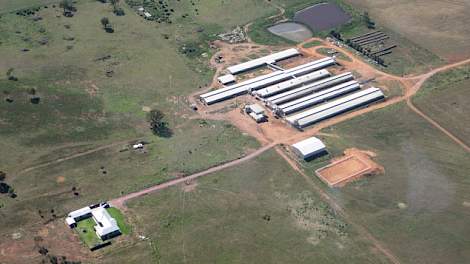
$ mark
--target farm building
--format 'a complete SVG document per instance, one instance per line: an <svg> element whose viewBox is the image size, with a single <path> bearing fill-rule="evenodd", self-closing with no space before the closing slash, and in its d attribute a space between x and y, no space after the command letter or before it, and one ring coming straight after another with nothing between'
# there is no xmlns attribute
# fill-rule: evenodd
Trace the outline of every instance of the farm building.
<svg viewBox="0 0 470 264"><path fill-rule="evenodd" d="M316 82L294 89L285 92L266 98L266 102L272 109L276 105L291 101L305 96L313 93L317 91L337 85L355 79L351 72L347 72L342 74L341 74L320 80Z"/></svg>
<svg viewBox="0 0 470 264"><path fill-rule="evenodd" d="M251 118L252 118L258 123L264 122L267 121L267 117L264 113L265 111L263 107L262 107L258 104L253 104L251 105L246 105L244 109L245 109L245 112L249 114Z"/></svg>
<svg viewBox="0 0 470 264"><path fill-rule="evenodd" d="M256 114L264 114L264 108L258 104L252 104L250 105L246 105L245 108L245 112L248 113L252 113L252 112Z"/></svg>
<svg viewBox="0 0 470 264"><path fill-rule="evenodd" d="M255 112L251 112L250 114L249 112L250 117L256 121L258 123L264 122L268 120L267 119L266 115L262 114L256 114Z"/></svg>
<svg viewBox="0 0 470 264"><path fill-rule="evenodd" d="M224 85L232 83L236 81L235 77L231 74L226 74L228 75L225 75L218 77L219 84L220 83Z"/></svg>
<svg viewBox="0 0 470 264"><path fill-rule="evenodd" d="M229 99L239 95L245 94L251 91L255 90L255 91L269 86L275 84L307 74L335 64L336 62L334 58L324 58L285 70L281 71L275 71L271 73L263 75L235 84L200 95L200 100L204 103L208 105Z"/></svg>
<svg viewBox="0 0 470 264"><path fill-rule="evenodd" d="M226 69L232 74L236 74L257 68L269 64L273 64L281 60L300 55L300 53L297 49L293 48L292 49L288 49L283 51L266 56L259 58L243 63L229 67Z"/></svg>
<svg viewBox="0 0 470 264"><path fill-rule="evenodd" d="M106 209L106 208L110 206L106 203L103 203L85 207L69 213L65 220L67 224L70 228L75 228L80 221L86 219L91 218L95 221L96 225L94 229L98 237L99 237L103 240L109 239L116 236L121 234L119 228L115 219L110 216Z"/></svg>
<svg viewBox="0 0 470 264"><path fill-rule="evenodd" d="M66 223L72 228L76 226L76 223L84 219L88 218L92 216L92 210L89 206L82 208L69 213L69 214L66 219Z"/></svg>
<svg viewBox="0 0 470 264"><path fill-rule="evenodd" d="M360 89L360 84L356 81L351 81L329 88L295 100L280 105L276 105L274 109L273 109L276 114L280 116L284 116L300 111L304 109L321 103L334 98L356 91Z"/></svg>
<svg viewBox="0 0 470 264"><path fill-rule="evenodd" d="M286 118L289 123L298 128L303 128L326 119L351 110L371 103L380 100L384 99L385 97L381 90L377 88L369 88L335 100L310 109L295 115L290 116Z"/></svg>
<svg viewBox="0 0 470 264"><path fill-rule="evenodd" d="M254 95L263 98L270 96L272 96L299 86L303 84L311 82L330 76L330 73L326 70L321 70L317 71L304 75L300 76L300 77L279 83L275 85L270 86L254 92Z"/></svg>
<svg viewBox="0 0 470 264"><path fill-rule="evenodd" d="M102 207L99 207L92 210L92 214L93 218L97 225L93 227L95 230L97 235L103 240L105 240L116 236L121 234L119 228L115 219L110 216L106 209Z"/></svg>
<svg viewBox="0 0 470 264"><path fill-rule="evenodd" d="M323 142L319 139L315 137L312 137L294 144L291 146L294 153L300 158L305 160L309 160L311 159L319 156L326 153L326 147Z"/></svg>

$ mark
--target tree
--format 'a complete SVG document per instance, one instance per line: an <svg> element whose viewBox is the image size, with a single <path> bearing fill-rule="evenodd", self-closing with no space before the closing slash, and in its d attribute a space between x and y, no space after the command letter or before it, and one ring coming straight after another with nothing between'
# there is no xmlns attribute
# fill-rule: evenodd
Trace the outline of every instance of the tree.
<svg viewBox="0 0 470 264"><path fill-rule="evenodd" d="M0 171L0 181L4 181L6 177L6 173L2 171Z"/></svg>
<svg viewBox="0 0 470 264"><path fill-rule="evenodd" d="M364 17L364 21L366 25L369 29L375 29L375 23L370 17L368 13L369 12L364 12L363 17Z"/></svg>
<svg viewBox="0 0 470 264"><path fill-rule="evenodd" d="M106 32L111 33L115 32L114 31L114 30L108 18L107 17L103 17L100 21L102 25Z"/></svg>
<svg viewBox="0 0 470 264"><path fill-rule="evenodd" d="M164 113L159 110L154 109L149 112L147 117L150 127L150 128L155 135L162 137L171 137L172 133L171 129L169 127L168 129L168 124L165 120L165 116Z"/></svg>
<svg viewBox="0 0 470 264"><path fill-rule="evenodd" d="M68 11L73 11L76 9L73 7L73 3L72 0L61 0L60 4L58 5L63 8L65 14Z"/></svg>
<svg viewBox="0 0 470 264"><path fill-rule="evenodd" d="M109 19L107 17L103 17L100 21L104 29L105 28L110 24L110 23Z"/></svg>

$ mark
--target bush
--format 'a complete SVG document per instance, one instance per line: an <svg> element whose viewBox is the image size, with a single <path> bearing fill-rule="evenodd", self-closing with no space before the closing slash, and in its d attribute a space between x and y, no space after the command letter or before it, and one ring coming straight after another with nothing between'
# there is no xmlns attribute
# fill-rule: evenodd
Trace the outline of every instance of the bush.
<svg viewBox="0 0 470 264"><path fill-rule="evenodd" d="M123 9L119 7L120 8L116 8L114 11L115 15L120 16L124 16L125 14L124 10Z"/></svg>
<svg viewBox="0 0 470 264"><path fill-rule="evenodd" d="M170 128L169 129L168 124L165 120L164 121L165 117L164 113L159 110L152 110L148 113L147 118L150 125L150 128L155 135L162 137L170 137L172 136L172 132Z"/></svg>

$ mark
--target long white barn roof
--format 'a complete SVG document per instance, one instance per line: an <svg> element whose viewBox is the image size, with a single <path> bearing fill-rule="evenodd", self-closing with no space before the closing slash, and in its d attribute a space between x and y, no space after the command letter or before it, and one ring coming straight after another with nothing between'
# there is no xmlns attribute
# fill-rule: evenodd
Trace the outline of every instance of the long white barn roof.
<svg viewBox="0 0 470 264"><path fill-rule="evenodd" d="M275 105L284 103L301 97L310 94L319 90L333 86L340 83L348 81L354 79L354 76L349 71L345 73L341 74L320 80L310 84L297 88L275 95L268 98L265 100L270 104Z"/></svg>
<svg viewBox="0 0 470 264"><path fill-rule="evenodd" d="M266 56L259 58L243 63L229 67L226 69L232 74L236 74L242 72L262 66L267 64L271 64L281 60L295 56L300 55L300 53L297 49L293 48Z"/></svg>
<svg viewBox="0 0 470 264"><path fill-rule="evenodd" d="M333 89L328 89L323 92L316 93L312 95L309 99L290 106L284 107L283 108L279 107L279 111L283 115L288 115L302 110L303 109L316 105L323 102L349 93L360 89L360 85L356 81L356 83L345 87Z"/></svg>
<svg viewBox="0 0 470 264"><path fill-rule="evenodd" d="M355 99L375 92L380 91L380 89L376 88L368 88L370 89L363 90L344 97L338 99L308 110L295 115L289 116L286 120L291 123L295 123L296 121L306 117L323 111L335 106L340 105L347 102Z"/></svg>
<svg viewBox="0 0 470 264"><path fill-rule="evenodd" d="M291 68L284 71L277 71L248 80L216 90L200 95L200 99L207 104L212 104L247 92L253 90L257 90L273 84L277 83L321 69L333 65L336 59L328 57Z"/></svg>
<svg viewBox="0 0 470 264"><path fill-rule="evenodd" d="M337 115L364 105L380 100L384 98L384 94L380 91L375 91L375 92L352 100L336 106L330 108L323 111L306 117L296 121L296 127L303 128L310 125L323 120Z"/></svg>
<svg viewBox="0 0 470 264"><path fill-rule="evenodd" d="M267 87L260 90L256 91L256 95L264 98L293 88L308 82L314 81L330 76L330 74L327 70L323 69L323 70L316 71L299 77L297 78L286 81Z"/></svg>

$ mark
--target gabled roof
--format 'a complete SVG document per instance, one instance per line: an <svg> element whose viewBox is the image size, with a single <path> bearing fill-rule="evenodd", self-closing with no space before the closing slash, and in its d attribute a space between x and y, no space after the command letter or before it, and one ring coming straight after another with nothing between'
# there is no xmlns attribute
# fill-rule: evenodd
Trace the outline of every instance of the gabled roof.
<svg viewBox="0 0 470 264"><path fill-rule="evenodd" d="M111 217L106 209L102 207L98 207L92 211L92 214L94 219L97 224L95 228L97 235L101 237L119 230L119 228L115 219Z"/></svg>

